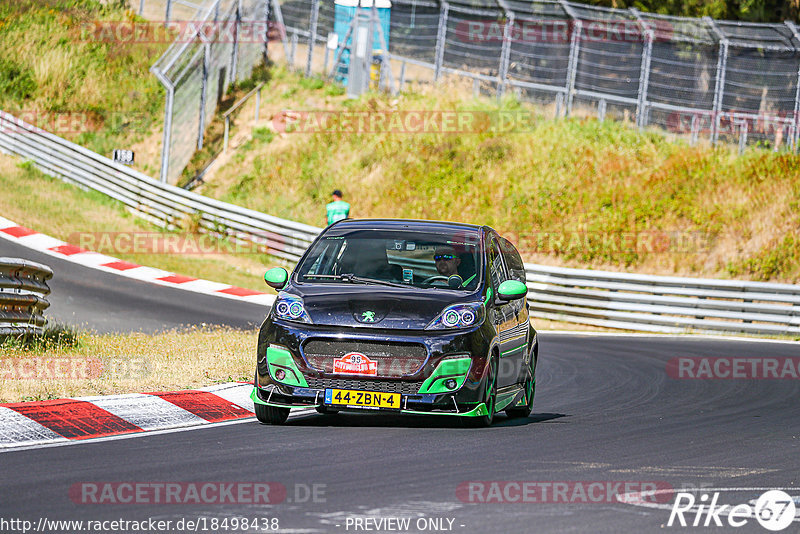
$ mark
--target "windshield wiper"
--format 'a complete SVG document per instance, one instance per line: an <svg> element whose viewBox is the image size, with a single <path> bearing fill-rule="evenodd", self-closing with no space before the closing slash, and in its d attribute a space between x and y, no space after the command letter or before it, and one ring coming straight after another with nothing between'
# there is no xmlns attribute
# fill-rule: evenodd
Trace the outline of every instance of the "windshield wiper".
<svg viewBox="0 0 800 534"><path fill-rule="evenodd" d="M407 284L401 284L383 280L366 277L357 276L351 273L345 273L340 276L342 280L354 283L373 284L384 285L394 287L407 288L410 286Z"/></svg>
<svg viewBox="0 0 800 534"><path fill-rule="evenodd" d="M351 283L386 285L387 286L404 288L413 287L408 284L401 284L383 280L365 277L357 276L351 273L345 273L339 275L317 274L310 274L302 275L306 278L319 278L324 279L339 280Z"/></svg>

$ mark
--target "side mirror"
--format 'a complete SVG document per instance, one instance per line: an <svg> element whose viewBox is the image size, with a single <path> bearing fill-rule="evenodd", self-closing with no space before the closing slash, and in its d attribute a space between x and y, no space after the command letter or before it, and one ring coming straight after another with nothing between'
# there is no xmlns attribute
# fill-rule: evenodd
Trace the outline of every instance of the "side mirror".
<svg viewBox="0 0 800 534"><path fill-rule="evenodd" d="M269 270L265 273L264 277L266 284L278 291L282 290L287 284L288 278L288 274L287 270L281 267L277 267Z"/></svg>
<svg viewBox="0 0 800 534"><path fill-rule="evenodd" d="M500 284L497 294L497 298L502 301L509 301L524 298L527 293L527 286L522 282L515 280L506 280Z"/></svg>

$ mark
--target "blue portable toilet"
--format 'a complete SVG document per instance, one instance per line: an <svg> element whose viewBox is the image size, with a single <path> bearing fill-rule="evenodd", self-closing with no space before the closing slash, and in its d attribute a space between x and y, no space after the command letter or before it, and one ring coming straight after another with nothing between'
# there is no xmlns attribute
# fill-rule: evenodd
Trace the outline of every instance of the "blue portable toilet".
<svg viewBox="0 0 800 534"><path fill-rule="evenodd" d="M339 45L341 46L353 21L357 16L359 0L334 0L334 31L338 38ZM389 37L391 4L391 0L374 0L380 23L387 46L389 46ZM341 61L337 69L336 79L347 86L350 58L350 48L354 42L352 33L346 44L347 48L343 49ZM377 52L383 52L381 45L380 35L376 27L372 40L373 55ZM360 6L362 13L366 10L372 10L373 0L360 0Z"/></svg>

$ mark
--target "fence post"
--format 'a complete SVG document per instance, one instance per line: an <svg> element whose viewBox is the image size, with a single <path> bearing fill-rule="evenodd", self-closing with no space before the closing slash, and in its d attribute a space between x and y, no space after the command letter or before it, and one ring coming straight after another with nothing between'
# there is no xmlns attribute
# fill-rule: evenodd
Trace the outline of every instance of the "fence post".
<svg viewBox="0 0 800 534"><path fill-rule="evenodd" d="M576 84L578 58L580 50L580 38L582 31L582 22L577 16L570 5L564 0L558 0L565 12L573 21L573 33L571 38L570 53L566 81L566 97L565 116L569 115L571 111L573 101L575 82Z"/></svg>
<svg viewBox="0 0 800 534"><path fill-rule="evenodd" d="M501 52L500 64L498 74L499 81L498 85L497 94L498 98L502 97L505 91L506 80L508 75L508 68L509 66L512 29L514 25L514 14L503 0L498 0L498 3L504 11L506 17L506 21L504 25L503 38L503 42Z"/></svg>
<svg viewBox="0 0 800 534"><path fill-rule="evenodd" d="M713 146L718 142L720 118L724 92L725 79L728 51L728 40L710 17L703 17L703 19L711 28L719 40L719 50L713 107L713 112L711 128L711 142Z"/></svg>
<svg viewBox="0 0 800 534"><path fill-rule="evenodd" d="M319 0L312 0L310 24L310 34L308 46L308 51L307 62L305 72L305 76L310 76L312 72L313 53L316 41L318 23L319 7Z"/></svg>
<svg viewBox="0 0 800 534"><path fill-rule="evenodd" d="M145 0L140 0L138 13L140 16L144 14L143 13L145 5Z"/></svg>
<svg viewBox="0 0 800 534"><path fill-rule="evenodd" d="M171 19L172 9L172 0L167 0L165 10L165 19L164 23L165 27L167 26Z"/></svg>
<svg viewBox="0 0 800 534"><path fill-rule="evenodd" d="M800 135L800 63L798 66L798 73L796 81L796 89L794 103L793 126L791 130L792 134L790 141L792 150L793 152L797 150L798 142L798 138ZM791 30L796 40L800 42L800 33L796 25L790 21L785 21L785 23ZM794 52L798 52L796 48Z"/></svg>
<svg viewBox="0 0 800 534"><path fill-rule="evenodd" d="M235 16L234 37L232 49L231 65L229 77L228 78L230 84L236 81L238 65L239 36L239 32L241 20L242 4L242 0L238 0Z"/></svg>
<svg viewBox="0 0 800 534"><path fill-rule="evenodd" d="M211 56L210 43L206 39L202 32L200 35L204 45L203 69L202 74L202 82L200 103L198 132L197 143L197 149L200 150L203 148L205 121L205 111L208 89L208 82L210 67Z"/></svg>
<svg viewBox="0 0 800 534"><path fill-rule="evenodd" d="M282 12L280 8L279 0L270 0L273 2L272 7L274 12L275 18L280 34L284 50L285 57L288 63L290 56L288 40L286 31L286 27L282 16Z"/></svg>
<svg viewBox="0 0 800 534"><path fill-rule="evenodd" d="M295 66L295 61L298 42L299 38L296 30L294 30L291 38L290 57L289 64L290 68Z"/></svg>
<svg viewBox="0 0 800 534"><path fill-rule="evenodd" d="M264 65L268 65L268 58L269 29L270 7L270 0L265 0L263 13L264 15L264 30L263 41L264 39L263 48L263 61Z"/></svg>
<svg viewBox="0 0 800 534"><path fill-rule="evenodd" d="M154 66L151 70L153 73L165 87L167 91L165 102L164 125L162 141L161 166L160 171L160 182L167 183L169 167L169 163L171 136L171 129L174 100L174 85Z"/></svg>
<svg viewBox="0 0 800 534"><path fill-rule="evenodd" d="M443 62L443 58L446 41L446 34L449 15L449 3L445 0L441 0L440 15L438 23L436 47L435 50L434 75L434 82L438 82L441 74L441 69Z"/></svg>
<svg viewBox="0 0 800 534"><path fill-rule="evenodd" d="M647 99L652 51L654 36L653 30L641 16L639 11L632 7L630 10L636 18L642 29L642 34L645 39L645 43L643 47L637 99L636 117L637 127L642 130L645 125L647 115L646 111L647 107Z"/></svg>
<svg viewBox="0 0 800 534"><path fill-rule="evenodd" d="M740 123L740 133L738 151L739 155L743 154L746 147L747 140L748 134L748 124L747 120L743 118Z"/></svg>

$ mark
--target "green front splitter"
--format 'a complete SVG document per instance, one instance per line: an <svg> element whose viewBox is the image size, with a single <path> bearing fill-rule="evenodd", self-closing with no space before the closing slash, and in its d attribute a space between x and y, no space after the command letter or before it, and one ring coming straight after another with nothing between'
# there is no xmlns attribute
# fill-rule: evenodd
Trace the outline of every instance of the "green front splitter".
<svg viewBox="0 0 800 534"><path fill-rule="evenodd" d="M398 412L404 414L427 415L444 415L449 416L472 417L486 416L488 413L485 403L481 403L473 409L467 412L460 413L438 412L427 412L414 410L402 409ZM302 405L298 406L272 402L267 402L260 399L257 394L255 386L250 396L254 403L269 406L283 408L308 408L314 406L308 405Z"/></svg>

